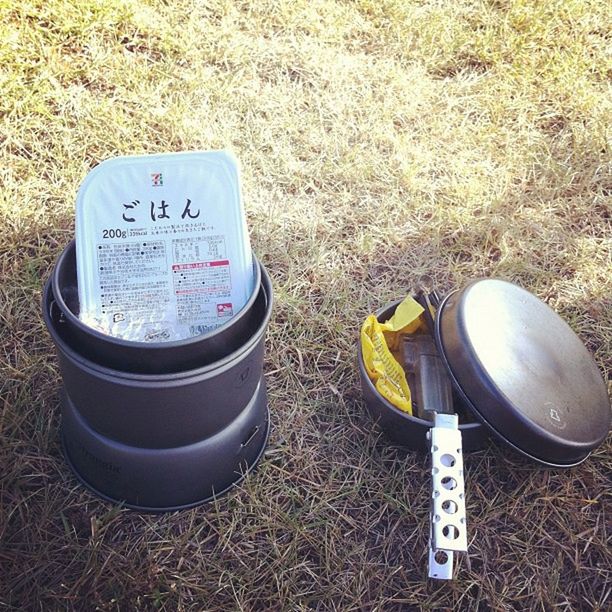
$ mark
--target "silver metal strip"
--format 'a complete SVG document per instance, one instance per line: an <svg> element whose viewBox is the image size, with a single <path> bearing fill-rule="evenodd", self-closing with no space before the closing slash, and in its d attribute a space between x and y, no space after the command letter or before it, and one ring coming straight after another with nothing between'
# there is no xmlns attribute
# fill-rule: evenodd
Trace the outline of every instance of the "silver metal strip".
<svg viewBox="0 0 612 612"><path fill-rule="evenodd" d="M429 577L440 579L451 579L453 568L453 551L467 551L467 532L464 487L464 477L461 434L458 428L458 416L434 413L434 425L428 435L431 443L432 479L431 519L429 562Z"/></svg>

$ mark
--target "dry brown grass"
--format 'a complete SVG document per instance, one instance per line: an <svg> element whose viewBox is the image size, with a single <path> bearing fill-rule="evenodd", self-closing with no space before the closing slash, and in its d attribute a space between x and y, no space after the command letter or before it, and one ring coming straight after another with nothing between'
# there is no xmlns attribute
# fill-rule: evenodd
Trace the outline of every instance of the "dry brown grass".
<svg viewBox="0 0 612 612"><path fill-rule="evenodd" d="M610 190L609 6L602 0L410 2L406 0L216 2L0 0L0 242L2 359L0 425L0 606L6 609L176 609L393 610L405 609L604 610L611 606L609 490L612 458L609 440L582 466L567 471L545 470L496 446L466 457L470 555L449 585L425 581L428 484L424 458L389 446L363 412L355 362L356 333L365 314L408 291L425 272L445 291L477 276L498 276L519 282L559 310L589 346L608 379L612 368L612 230ZM61 249L73 235L73 203L79 182L94 164L116 154L231 147L242 161L245 199L254 249L274 278L276 306L268 337L267 370L273 428L265 460L237 491L209 506L165 516L142 516L99 501L75 482L61 456L58 435L58 368L38 311L42 284Z"/></svg>

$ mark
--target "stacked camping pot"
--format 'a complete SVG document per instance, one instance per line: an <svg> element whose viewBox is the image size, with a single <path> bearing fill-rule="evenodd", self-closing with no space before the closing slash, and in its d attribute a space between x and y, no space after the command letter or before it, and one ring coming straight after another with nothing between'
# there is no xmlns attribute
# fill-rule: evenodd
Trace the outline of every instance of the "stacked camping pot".
<svg viewBox="0 0 612 612"><path fill-rule="evenodd" d="M272 310L273 293L270 279L264 267L254 257L255 290L244 307L223 325L212 331L186 340L160 343L133 342L102 334L80 321L74 240L62 253L44 290L43 317L57 349L63 382L62 401L62 438L66 459L79 479L102 497L140 510L167 511L190 507L218 496L240 481L257 462L264 451L269 431L269 420L263 368L265 334Z"/></svg>

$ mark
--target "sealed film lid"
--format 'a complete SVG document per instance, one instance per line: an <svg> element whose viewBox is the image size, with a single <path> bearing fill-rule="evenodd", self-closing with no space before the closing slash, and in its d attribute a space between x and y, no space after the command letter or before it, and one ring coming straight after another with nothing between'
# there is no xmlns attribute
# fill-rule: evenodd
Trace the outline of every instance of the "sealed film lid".
<svg viewBox="0 0 612 612"><path fill-rule="evenodd" d="M436 318L436 340L454 384L478 418L499 438L523 454L541 463L558 467L567 467L581 463L605 438L610 428L611 410L606 385L590 353L564 320L547 305L529 292L509 282L495 279L475 280L461 290L449 294L439 307Z"/></svg>
<svg viewBox="0 0 612 612"><path fill-rule="evenodd" d="M229 151L195 151L187 152L118 157L102 162L87 175L78 192L76 204L76 255L80 320L99 331L125 340L149 343L179 341L207 333L221 326L243 308L255 291L252 256L241 192L239 163Z"/></svg>

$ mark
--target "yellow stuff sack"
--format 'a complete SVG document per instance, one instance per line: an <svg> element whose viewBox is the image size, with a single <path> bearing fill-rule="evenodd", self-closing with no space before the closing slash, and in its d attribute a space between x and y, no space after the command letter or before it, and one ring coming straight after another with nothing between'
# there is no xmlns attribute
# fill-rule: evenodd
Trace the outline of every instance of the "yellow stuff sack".
<svg viewBox="0 0 612 612"><path fill-rule="evenodd" d="M361 329L361 347L364 364L368 375L381 395L399 409L412 415L412 404L410 391L403 368L390 351L399 349L400 334L410 334L418 330L422 323L421 316L424 310L421 305L408 295L398 306L393 316L386 323L379 323L375 315L369 315L364 322Z"/></svg>

